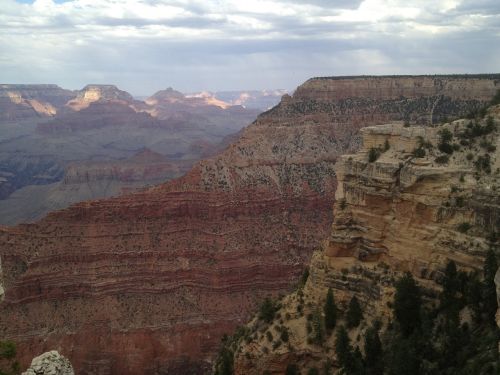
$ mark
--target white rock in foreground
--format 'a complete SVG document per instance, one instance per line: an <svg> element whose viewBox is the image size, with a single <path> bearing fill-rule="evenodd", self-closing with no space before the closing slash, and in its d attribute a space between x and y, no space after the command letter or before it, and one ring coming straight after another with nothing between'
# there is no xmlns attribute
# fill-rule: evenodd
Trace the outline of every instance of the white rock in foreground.
<svg viewBox="0 0 500 375"><path fill-rule="evenodd" d="M74 371L70 362L67 358L59 354L57 351L53 350L42 354L32 360L31 365L22 375L74 375Z"/></svg>

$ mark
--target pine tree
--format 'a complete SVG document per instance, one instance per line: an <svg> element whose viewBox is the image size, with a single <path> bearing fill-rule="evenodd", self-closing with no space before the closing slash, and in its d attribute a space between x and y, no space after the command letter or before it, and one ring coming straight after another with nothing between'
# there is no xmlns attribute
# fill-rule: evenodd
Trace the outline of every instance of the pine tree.
<svg viewBox="0 0 500 375"><path fill-rule="evenodd" d="M401 338L394 341L390 351L391 356L388 365L388 375L420 375L420 370L421 362L416 351L414 346L411 343L409 339Z"/></svg>
<svg viewBox="0 0 500 375"><path fill-rule="evenodd" d="M483 270L484 275L483 298L484 309L486 316L486 321L496 325L495 316L498 306L497 305L496 286L494 280L498 267L498 263L494 252L491 248L487 254L484 265Z"/></svg>
<svg viewBox="0 0 500 375"><path fill-rule="evenodd" d="M459 286L459 282L457 269L454 261L449 261L447 265L445 270L445 274L443 280L443 290L440 296L440 308L444 313L447 320L455 320L458 316L460 308L460 302L458 296Z"/></svg>
<svg viewBox="0 0 500 375"><path fill-rule="evenodd" d="M324 321L326 330L329 332L335 328L337 316L337 311L334 299L333 291L330 287L328 290L324 307L324 315L325 313Z"/></svg>
<svg viewBox="0 0 500 375"><path fill-rule="evenodd" d="M234 359L234 355L232 351L229 347L230 345L230 341L227 335L224 335L222 339L222 344L217 357L215 369L215 375L233 375Z"/></svg>
<svg viewBox="0 0 500 375"><path fill-rule="evenodd" d="M338 362L340 367L346 371L352 363L353 355L349 337L347 332L344 326L340 326L336 333L335 348Z"/></svg>
<svg viewBox="0 0 500 375"><path fill-rule="evenodd" d="M275 311L275 306L273 302L270 298L266 297L260 307L259 316L260 319L266 321L264 322L270 323L274 319Z"/></svg>
<svg viewBox="0 0 500 375"><path fill-rule="evenodd" d="M350 301L347 313L347 317L346 317L348 329L349 328L357 327L360 323L362 319L363 315L361 307L358 300L355 296L353 296Z"/></svg>
<svg viewBox="0 0 500 375"><path fill-rule="evenodd" d="M314 337L314 342L319 345L321 345L324 341L324 329L322 319L321 320L321 315L318 309L316 309L313 314L312 324Z"/></svg>
<svg viewBox="0 0 500 375"><path fill-rule="evenodd" d="M470 307L472 311L472 316L476 324L480 323L482 319L482 309L481 305L482 299L482 292L483 285L479 279L477 273L471 273L466 288L466 302Z"/></svg>
<svg viewBox="0 0 500 375"><path fill-rule="evenodd" d="M285 375L295 375L299 374L299 371L297 365L293 364L288 364L285 373Z"/></svg>
<svg viewBox="0 0 500 375"><path fill-rule="evenodd" d="M410 273L408 271L396 284L396 290L394 302L394 311L395 317L399 324L402 332L404 336L408 336L416 329L420 327L421 321L420 313L421 303L421 299L420 290L418 286Z"/></svg>
<svg viewBox="0 0 500 375"><path fill-rule="evenodd" d="M382 346L379 336L378 332L375 328L371 327L366 331L364 339L365 349L365 359L366 369L367 375L383 375L384 371L384 358Z"/></svg>

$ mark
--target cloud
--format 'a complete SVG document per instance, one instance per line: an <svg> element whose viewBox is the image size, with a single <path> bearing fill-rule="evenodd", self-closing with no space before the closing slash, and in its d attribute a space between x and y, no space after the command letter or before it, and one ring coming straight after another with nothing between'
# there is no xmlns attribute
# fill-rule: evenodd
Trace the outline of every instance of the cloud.
<svg viewBox="0 0 500 375"><path fill-rule="evenodd" d="M184 91L253 88L293 88L310 77L323 75L491 72L500 67L500 3L496 0L483 1L435 0L406 1L400 0L329 1L325 0L202 0L79 0L67 1L37 0L30 3L11 0L0 0L0 81L26 83L57 83L68 88L81 88L88 82L114 83L136 94L147 94L164 87L173 86Z"/></svg>

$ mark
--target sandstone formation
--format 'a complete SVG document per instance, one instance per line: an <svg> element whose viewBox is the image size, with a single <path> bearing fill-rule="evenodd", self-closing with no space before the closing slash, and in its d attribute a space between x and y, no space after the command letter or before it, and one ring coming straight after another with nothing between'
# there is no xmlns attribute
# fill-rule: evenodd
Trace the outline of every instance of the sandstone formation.
<svg viewBox="0 0 500 375"><path fill-rule="evenodd" d="M65 357L59 354L57 351L53 350L45 353L37 357L32 360L31 365L22 375L74 375L74 371L69 360Z"/></svg>
<svg viewBox="0 0 500 375"><path fill-rule="evenodd" d="M283 373L288 363L298 363L300 368L319 367L334 353L334 334L320 347L311 343L306 327L308 315L314 312L314 306L323 306L329 286L333 289L337 303L344 312L351 297L355 296L362 302L363 310L368 317L389 320L391 315L390 303L394 294L394 279L409 270L424 289L426 298L437 298L446 263L452 259L461 270L481 270L487 250L493 245L490 235L500 229L500 136L500 106L490 108L489 113L496 123L496 131L480 136L474 136L472 130L475 125L469 120L458 120L436 127L405 127L401 124L391 124L362 128L363 146L357 154L341 156L336 165L337 189L335 194L334 219L330 234L313 255L309 266L310 275L304 289L286 296L282 301L278 315L281 319L273 323L266 329L276 336L285 326L289 333L289 344L278 345L266 339L265 328L259 327L259 320L249 323L250 332L255 332L247 342L242 341L236 355L235 374L261 374L265 369L277 374ZM448 129L453 135L453 142L459 145L447 161L443 161L444 154L437 149L443 129ZM369 161L371 150L379 150L380 156L374 161ZM489 120L484 119L479 122L480 129L486 129ZM352 341L357 339L359 330L351 332Z"/></svg>
<svg viewBox="0 0 500 375"><path fill-rule="evenodd" d="M28 85L6 84L0 84L0 121L19 121L32 118L49 117L53 116L71 99L75 97L75 93L69 90L65 90L55 85Z"/></svg>
<svg viewBox="0 0 500 375"><path fill-rule="evenodd" d="M78 111L88 107L91 103L96 102L111 101L125 104L129 104L134 101L133 97L128 93L119 89L114 85L97 85L88 85L78 92L77 96L73 100L67 101L66 106L74 110Z"/></svg>
<svg viewBox="0 0 500 375"><path fill-rule="evenodd" d="M312 79L301 86L293 96L284 96L280 104L262 115L241 133L241 137L218 156L200 162L184 177L141 192L112 199L80 203L64 210L52 213L38 223L2 229L0 233L0 255L2 262L5 298L1 305L0 334L17 342L22 362L26 363L34 353L61 346L79 373L119 374L186 373L207 371L222 334L245 321L265 295L286 291L320 243L331 231L333 197L336 184L334 165L340 155L357 150L360 144L359 127L383 122L407 119L432 123L445 116L452 118L484 105L498 88L498 77L409 77ZM393 185L393 163L388 160L389 166L380 172L381 193ZM405 262L387 255L388 261L405 264L411 269L427 269L417 259ZM350 249L342 259L348 267L356 265L358 251ZM469 263L474 256L461 248L460 241L457 245L457 257ZM459 216L445 216L451 233ZM375 96L366 98L358 85L376 88L365 93ZM321 271L318 267L310 280L321 280ZM467 190L475 186L468 172L466 179ZM434 277L436 270L429 266L425 277ZM315 255L312 261L327 263L328 259ZM431 170L438 174L443 168L430 166ZM371 283L359 286L371 292ZM383 246L375 242L376 255ZM336 250L328 250L328 257L334 257ZM411 186L411 176L403 180ZM378 172L368 178L378 178ZM407 168L418 168L410 163Z"/></svg>

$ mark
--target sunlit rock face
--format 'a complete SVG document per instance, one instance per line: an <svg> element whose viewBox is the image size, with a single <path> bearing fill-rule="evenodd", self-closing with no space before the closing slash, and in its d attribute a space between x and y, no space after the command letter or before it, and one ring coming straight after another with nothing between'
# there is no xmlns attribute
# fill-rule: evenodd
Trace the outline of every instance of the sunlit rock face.
<svg viewBox="0 0 500 375"><path fill-rule="evenodd" d="M440 130L447 129L453 134L453 142L458 144L465 131L470 128L470 120L458 120L435 127L405 127L401 122L361 128L362 144L357 153L340 156L335 167L337 186L333 208L334 220L328 235L313 255L309 265L309 279L303 290L304 300L295 292L288 295L281 301L280 317L289 316L283 323L288 329L290 345L282 345L275 349L263 335L247 344L243 340L240 349L236 350L235 374L260 374L268 368L283 374L288 363L296 363L302 368L310 368L326 361L334 350L333 334L319 351L317 345L309 345L305 314L299 314L298 306L323 306L328 288L332 288L337 305L345 312L350 299L355 295L362 304L364 316L369 321L375 319L390 320L392 313L391 303L394 298L394 281L406 272L411 272L422 288L426 300L437 299L441 290L441 283L447 263L452 259L460 270L481 272L488 249L494 244L491 235L500 229L500 151L500 106L490 108L488 114L496 124L496 130L483 137L478 137L473 145L461 145L445 162L435 161L444 154L437 150ZM478 157L489 159L489 168L478 167ZM425 155L415 156L414 151L425 144ZM496 148L478 147L487 138ZM380 155L370 160L370 154L378 148ZM496 284L500 286L500 270L496 276ZM486 126L486 118L480 121L480 126ZM468 155L474 152L473 159Z"/></svg>
<svg viewBox="0 0 500 375"><path fill-rule="evenodd" d="M248 319L263 296L288 291L313 252L331 234L336 176L335 165L340 155L357 151L361 144L360 127L395 120L434 122L443 116L455 117L483 105L496 92L495 79L488 77L461 78L451 77L402 77L313 79L300 86L293 96L284 96L280 104L262 115L219 155L197 163L184 177L137 193L112 199L84 202L51 214L37 223L1 229L0 248L6 293L0 308L0 335L17 341L22 362L27 364L34 354L57 347L70 359L77 373L135 374L207 372L222 335ZM345 257L357 262L357 250L349 250ZM385 171L375 173L387 184L392 184L392 175L386 182ZM419 89L426 81L434 84L428 91ZM384 196L375 195L385 210ZM402 86L395 94L392 86Z"/></svg>
<svg viewBox="0 0 500 375"><path fill-rule="evenodd" d="M99 85L91 84L93 85L88 85L78 92L77 96L66 104L70 108L74 110L80 110L88 107L91 103L99 101L114 101L126 104L131 104L134 100L130 94L124 91L119 89L114 85Z"/></svg>
<svg viewBox="0 0 500 375"><path fill-rule="evenodd" d="M76 96L75 92L63 89L55 85L28 85L6 84L0 84L0 121L21 121L35 118L52 117L70 100Z"/></svg>

